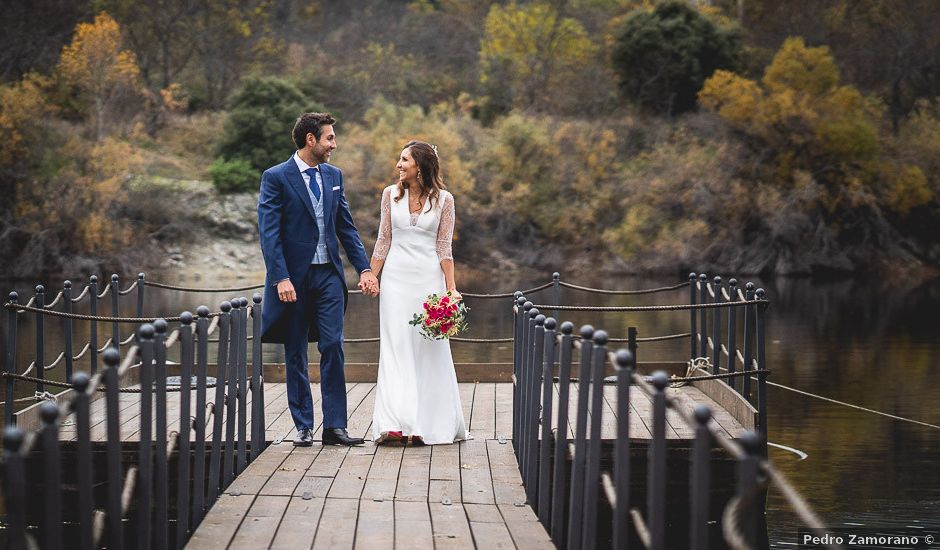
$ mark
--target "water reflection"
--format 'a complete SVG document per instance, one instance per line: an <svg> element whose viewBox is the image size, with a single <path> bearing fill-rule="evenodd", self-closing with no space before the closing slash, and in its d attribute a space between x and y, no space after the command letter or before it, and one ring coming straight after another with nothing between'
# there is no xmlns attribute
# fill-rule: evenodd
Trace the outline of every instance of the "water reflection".
<svg viewBox="0 0 940 550"><path fill-rule="evenodd" d="M768 363L772 381L847 402L940 425L940 409L934 405L936 367L940 360L940 280L908 288L895 283L848 281L817 283L808 279L753 280L766 289L771 303L768 321ZM940 527L940 471L936 467L940 445L940 430L910 424L770 387L769 392L769 440L808 452L806 461L782 450L771 450L773 458L829 525L907 526ZM560 319L602 328L615 337L625 337L627 326L638 326L641 337L687 332L689 316L686 312L616 313L569 312ZM467 299L472 309L469 338L507 337L511 335L510 300ZM235 297L216 294L183 294L151 288L147 290L147 312L169 316L205 304L216 310L221 300ZM561 303L595 305L646 305L688 302L688 289L649 296L603 296L562 289ZM352 294L346 319L346 337L372 337L378 335L378 301ZM790 546L796 540L796 520L776 490L771 488L768 504L770 537L775 546ZM479 345L454 343L453 350L457 362L511 362L511 344ZM688 354L688 341L642 343L639 359L684 360ZM35 354L34 318L23 314L18 329L18 368L21 372ZM578 280L579 284L625 288L657 287L683 280L661 277ZM471 292L501 292L543 284L545 279L501 279L466 286ZM61 320L46 321L45 361L51 362L63 347ZM379 358L376 344L350 344L345 351L349 362L374 362ZM75 323L75 353L89 337L89 323ZM35 282L7 282L3 288L19 290L27 299ZM264 355L267 362L283 360L280 346L265 346ZM133 295L122 298L121 314L133 316L136 301ZM102 342L112 333L110 324L100 324L98 341ZM213 280L212 286L245 285L245 280ZM5 314L0 321L4 334L0 356L5 356L7 325ZM551 290L535 294L536 302L551 302ZM110 314L110 299L101 301L101 314ZM62 368L49 374L61 380ZM87 312L87 303L75 311ZM85 361L75 368L88 368Z"/></svg>

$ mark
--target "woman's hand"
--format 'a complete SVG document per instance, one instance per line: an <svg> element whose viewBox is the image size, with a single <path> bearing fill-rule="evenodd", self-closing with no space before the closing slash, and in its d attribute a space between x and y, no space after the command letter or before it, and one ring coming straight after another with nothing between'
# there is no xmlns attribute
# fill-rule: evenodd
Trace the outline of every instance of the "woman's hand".
<svg viewBox="0 0 940 550"><path fill-rule="evenodd" d="M456 301L460 301L462 300L462 296L460 292L455 289L453 289L448 291L448 294Z"/></svg>

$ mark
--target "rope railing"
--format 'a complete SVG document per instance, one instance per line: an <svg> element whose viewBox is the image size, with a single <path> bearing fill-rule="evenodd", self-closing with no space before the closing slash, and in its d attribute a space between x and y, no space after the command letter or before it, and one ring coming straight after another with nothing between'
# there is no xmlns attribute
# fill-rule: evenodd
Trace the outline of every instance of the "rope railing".
<svg viewBox="0 0 940 550"><path fill-rule="evenodd" d="M7 302L2 306L5 308L15 310L20 313L23 312L31 312L56 317L92 321L122 323L132 323L136 324L147 323L151 323L159 319L162 319L168 322L177 322L181 320L181 316L163 317L165 316L140 317L96 316L56 311L49 311L24 305ZM208 316L215 317L221 314L220 312L212 312Z"/></svg>
<svg viewBox="0 0 940 550"><path fill-rule="evenodd" d="M54 307L60 302L64 295L64 291L59 291L55 298L54 297L53 301L47 304L44 304L43 308L50 309Z"/></svg>
<svg viewBox="0 0 940 550"><path fill-rule="evenodd" d="M109 294L111 287L111 286L106 284L104 287L103 291L101 293L97 294L97 299L101 299L105 297Z"/></svg>
<svg viewBox="0 0 940 550"><path fill-rule="evenodd" d="M129 294L138 287L140 280L136 280L127 288L123 290L119 290L118 293L121 296Z"/></svg>
<svg viewBox="0 0 940 550"><path fill-rule="evenodd" d="M85 285L81 293L76 297L71 299L72 303L77 303L83 300L90 292L90 285Z"/></svg>
<svg viewBox="0 0 940 550"><path fill-rule="evenodd" d="M563 281L559 281L559 285L566 288L598 294L609 295L639 295L656 293L676 290L688 286L690 282L684 282L671 286L646 289L636 290L614 290L594 288L572 284ZM522 291L527 294L530 291Z"/></svg>
<svg viewBox="0 0 940 550"><path fill-rule="evenodd" d="M656 311L681 311L711 309L726 309L742 307L753 305L770 303L765 300L756 299L732 302L666 305L636 306L603 306L569 305L536 304L532 307L547 311L555 310L562 311L582 311L605 312L633 312Z"/></svg>

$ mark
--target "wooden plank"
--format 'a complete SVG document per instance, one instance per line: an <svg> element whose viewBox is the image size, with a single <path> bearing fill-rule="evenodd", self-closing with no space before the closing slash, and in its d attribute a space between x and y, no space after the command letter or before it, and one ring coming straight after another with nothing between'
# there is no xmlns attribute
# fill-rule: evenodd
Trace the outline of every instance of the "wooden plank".
<svg viewBox="0 0 940 550"><path fill-rule="evenodd" d="M367 392L362 400L360 400L353 412L349 415L347 429L350 436L355 437L361 437L371 441L371 431L368 429L371 427L373 415L376 392L375 391L376 384L363 383L363 387L367 388Z"/></svg>
<svg viewBox="0 0 940 550"><path fill-rule="evenodd" d="M255 495L242 495L238 496L222 494L209 511L187 544L187 548L194 549L218 550L227 546L231 540L255 499Z"/></svg>
<svg viewBox="0 0 940 550"><path fill-rule="evenodd" d="M512 440L512 409L513 389L512 384L499 383L495 384L496 400L495 423L496 437Z"/></svg>
<svg viewBox="0 0 940 550"><path fill-rule="evenodd" d="M395 496L395 500L427 502L429 493L429 479L432 447L428 446L406 447L402 460Z"/></svg>
<svg viewBox="0 0 940 550"><path fill-rule="evenodd" d="M758 416L757 410L742 396L733 389L723 380L705 380L691 383L706 396L714 401L717 407L728 412L747 430L754 430L757 424ZM702 369L694 369L692 376L699 376L710 374Z"/></svg>
<svg viewBox="0 0 940 550"><path fill-rule="evenodd" d="M689 406L694 406L699 404L703 404L709 407L712 411L712 417L717 425L730 437L737 438L746 430L729 412L720 407L697 388L689 386L683 394L683 398L688 402Z"/></svg>
<svg viewBox="0 0 940 550"><path fill-rule="evenodd" d="M374 457L376 447L372 445L361 447L350 447L341 466L338 471L328 494L329 498L345 498L360 499L367 476Z"/></svg>
<svg viewBox="0 0 940 550"><path fill-rule="evenodd" d="M295 489L293 497L324 499L326 497L335 478L329 477L325 477L305 475L301 480Z"/></svg>
<svg viewBox="0 0 940 550"><path fill-rule="evenodd" d="M354 499L336 498L326 498L324 503L319 524L313 546L314 549L332 550L353 548L359 511L359 501Z"/></svg>
<svg viewBox="0 0 940 550"><path fill-rule="evenodd" d="M511 536L507 526L503 523L470 522L470 527L474 542L475 548L483 548L489 550L514 549L515 545L513 544Z"/></svg>
<svg viewBox="0 0 940 550"><path fill-rule="evenodd" d="M642 391L637 388L630 388L631 403L630 410L627 416L629 424L629 434L631 440L651 440L652 436L647 426L635 408L634 399L637 398L637 393ZM617 388L614 386L605 386L604 394L604 398L611 415L617 417ZM616 422L619 422L619 418L617 418L610 437L614 440L616 437Z"/></svg>
<svg viewBox="0 0 940 550"><path fill-rule="evenodd" d="M441 503L452 502L461 502L462 498L460 482L461 472L459 458L459 444L432 446L431 457L429 490L428 501Z"/></svg>
<svg viewBox="0 0 940 550"><path fill-rule="evenodd" d="M431 519L428 502L395 501L394 506L394 531L395 549L411 549L420 550L433 547L433 537Z"/></svg>
<svg viewBox="0 0 940 550"><path fill-rule="evenodd" d="M650 397L644 391L637 389L637 391L631 391L631 404L634 408L646 427L649 433L652 434L653 428L653 405ZM679 437L673 428L667 422L665 428L666 439L678 439Z"/></svg>
<svg viewBox="0 0 940 550"><path fill-rule="evenodd" d="M472 421L469 427L474 436L479 438L490 439L495 438L495 384L491 383L479 383L474 393L471 417Z"/></svg>
<svg viewBox="0 0 940 550"><path fill-rule="evenodd" d="M301 548L310 548L314 541L325 500L324 498L316 498L306 499L296 496L291 498L280 525L272 542L270 548L278 550L295 550Z"/></svg>
<svg viewBox="0 0 940 550"><path fill-rule="evenodd" d="M468 503L463 505L467 515L468 521L473 522L504 523L503 518L498 508L495 504L472 504Z"/></svg>
<svg viewBox="0 0 940 550"><path fill-rule="evenodd" d="M487 442L481 438L462 442L460 446L461 479L462 503L495 504L492 481L487 454Z"/></svg>
<svg viewBox="0 0 940 550"><path fill-rule="evenodd" d="M359 515L363 519L356 524L356 547L366 549L395 549L396 532L397 528L396 522L395 503L390 501L360 500L359 505ZM336 524L335 528L350 528L351 524Z"/></svg>
<svg viewBox="0 0 940 550"><path fill-rule="evenodd" d="M231 543L230 548L263 548L269 546L287 508L290 498L282 496L259 496L255 500L238 529Z"/></svg>
<svg viewBox="0 0 940 550"><path fill-rule="evenodd" d="M292 447L292 451L272 473L268 481L263 487L260 494L265 495L273 495L289 497L294 494L296 488L321 450L321 447Z"/></svg>
<svg viewBox="0 0 940 550"><path fill-rule="evenodd" d="M518 548L542 548L551 549L555 548L548 534L529 506L499 505L499 509L512 537L513 541Z"/></svg>
<svg viewBox="0 0 940 550"><path fill-rule="evenodd" d="M366 499L394 500L404 450L402 446L379 445L375 449L375 455L371 464L361 498Z"/></svg>
<svg viewBox="0 0 940 550"><path fill-rule="evenodd" d="M472 547L473 541L468 520L462 505L458 504L447 505L431 502L429 508L431 516L434 545L435 549L440 550L464 549Z"/></svg>
<svg viewBox="0 0 940 550"><path fill-rule="evenodd" d="M334 478L343 462L350 448L343 446L324 446L313 462L308 470L307 475L327 477Z"/></svg>
<svg viewBox="0 0 940 550"><path fill-rule="evenodd" d="M473 383L459 383L458 387L465 423L469 430L472 418L472 407L474 396L474 392L476 388L477 384Z"/></svg>
<svg viewBox="0 0 940 550"><path fill-rule="evenodd" d="M504 444L492 440L487 442L487 451L494 492L495 504L516 504L525 503L527 499L512 446L508 443Z"/></svg>

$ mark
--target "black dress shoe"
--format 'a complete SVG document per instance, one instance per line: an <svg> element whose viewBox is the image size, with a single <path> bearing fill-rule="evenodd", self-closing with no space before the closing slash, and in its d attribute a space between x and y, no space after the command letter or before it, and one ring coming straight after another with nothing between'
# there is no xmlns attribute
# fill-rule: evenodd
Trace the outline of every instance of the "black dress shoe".
<svg viewBox="0 0 940 550"><path fill-rule="evenodd" d="M307 447L312 446L313 440L313 434L311 428L304 428L299 430L298 430L293 443L294 446Z"/></svg>
<svg viewBox="0 0 940 550"><path fill-rule="evenodd" d="M364 444L364 439L351 437L348 434L346 428L334 428L330 429L324 429L322 440L322 445L342 445L347 446L360 445Z"/></svg>

